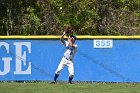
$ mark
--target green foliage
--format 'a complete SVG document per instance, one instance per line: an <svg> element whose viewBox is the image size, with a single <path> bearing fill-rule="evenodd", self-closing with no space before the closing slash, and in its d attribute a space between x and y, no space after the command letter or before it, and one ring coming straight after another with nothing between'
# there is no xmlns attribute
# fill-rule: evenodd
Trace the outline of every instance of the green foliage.
<svg viewBox="0 0 140 93"><path fill-rule="evenodd" d="M62 30L63 31L65 26L69 24L73 26L73 29L76 34L81 35L134 35L140 33L140 12L139 7L140 3L139 0L0 0L0 34L3 35L55 35L62 34Z"/></svg>
<svg viewBox="0 0 140 93"><path fill-rule="evenodd" d="M35 15L34 11L35 11L32 7L28 7L27 10L27 14L25 14L25 17L24 22L26 18L26 21L23 26L23 35L28 35L32 34L36 35L36 33L38 30L38 29L41 25L40 21L42 21L36 16L38 15ZM33 32L30 32L31 31Z"/></svg>

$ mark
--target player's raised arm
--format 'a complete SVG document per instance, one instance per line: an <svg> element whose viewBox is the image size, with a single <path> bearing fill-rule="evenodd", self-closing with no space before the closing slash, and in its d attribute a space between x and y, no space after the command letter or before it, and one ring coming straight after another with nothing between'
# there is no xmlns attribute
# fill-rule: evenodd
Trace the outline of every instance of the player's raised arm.
<svg viewBox="0 0 140 93"><path fill-rule="evenodd" d="M60 39L60 41L64 44L65 44L64 37L66 34L66 38L67 36L68 38L71 31L71 27L69 26L67 26L64 31Z"/></svg>
<svg viewBox="0 0 140 93"><path fill-rule="evenodd" d="M71 39L72 38L68 38L68 43L69 41L70 46L74 48L74 44Z"/></svg>
<svg viewBox="0 0 140 93"><path fill-rule="evenodd" d="M66 33L64 31L60 39L60 41L64 44L65 43L64 38L64 37Z"/></svg>

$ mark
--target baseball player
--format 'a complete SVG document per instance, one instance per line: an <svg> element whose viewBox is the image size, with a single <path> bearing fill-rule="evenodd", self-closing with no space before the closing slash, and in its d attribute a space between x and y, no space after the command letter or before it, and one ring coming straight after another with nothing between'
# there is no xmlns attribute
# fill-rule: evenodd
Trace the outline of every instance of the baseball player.
<svg viewBox="0 0 140 93"><path fill-rule="evenodd" d="M77 49L77 45L75 44L74 44L76 40L76 36L74 35L69 35L70 30L68 27L67 30L63 32L63 34L60 39L61 43L65 46L65 50L64 55L62 58L60 63L59 64L57 69L55 73L54 80L55 81L51 82L51 84L55 84L57 79L58 78L61 71L65 66L68 66L69 76L69 83L72 84L72 80L74 76L74 68L73 59ZM65 41L64 38L65 34L68 38L68 41Z"/></svg>

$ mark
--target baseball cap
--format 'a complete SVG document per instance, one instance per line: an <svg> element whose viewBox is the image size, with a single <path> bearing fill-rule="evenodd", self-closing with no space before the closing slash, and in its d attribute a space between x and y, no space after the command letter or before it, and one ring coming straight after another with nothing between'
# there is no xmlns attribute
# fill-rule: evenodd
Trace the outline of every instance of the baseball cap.
<svg viewBox="0 0 140 93"><path fill-rule="evenodd" d="M76 40L77 39L76 35L70 35L70 37L72 37Z"/></svg>

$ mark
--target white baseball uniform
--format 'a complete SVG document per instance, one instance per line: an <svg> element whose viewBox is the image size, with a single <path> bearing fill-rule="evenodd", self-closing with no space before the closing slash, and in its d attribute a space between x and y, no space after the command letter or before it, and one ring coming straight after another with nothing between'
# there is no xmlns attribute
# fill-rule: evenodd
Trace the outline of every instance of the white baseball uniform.
<svg viewBox="0 0 140 93"><path fill-rule="evenodd" d="M59 64L57 69L55 73L58 74L60 74L60 71L66 66L68 66L69 76L74 76L74 72L73 59L76 52L78 46L75 44L74 45L75 48L71 47L69 43L70 42L64 41L64 43L62 43L65 47L66 49L64 53L64 55L62 59L61 60L60 64Z"/></svg>

